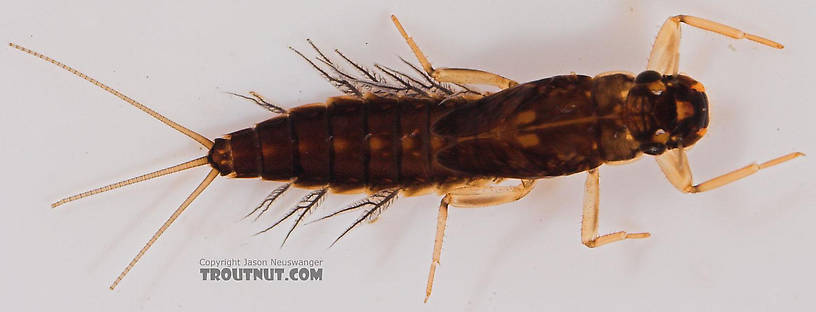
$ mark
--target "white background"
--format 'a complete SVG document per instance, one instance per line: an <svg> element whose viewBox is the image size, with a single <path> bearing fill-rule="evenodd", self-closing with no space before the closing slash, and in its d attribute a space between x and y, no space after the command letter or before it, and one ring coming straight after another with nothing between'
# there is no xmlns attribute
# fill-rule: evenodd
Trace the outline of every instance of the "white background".
<svg viewBox="0 0 816 312"><path fill-rule="evenodd" d="M480 209L452 209L442 259L430 303L422 303L434 236L438 196L401 199L374 224L360 227L329 250L326 246L356 218L356 213L298 229L283 249L278 248L288 225L258 237L251 234L269 225L304 192L290 192L272 213L256 222L239 220L276 185L265 181L218 179L172 226L114 292L106 287L150 236L203 177L208 169L200 168L52 209L48 205L61 197L204 155L206 150L103 91L45 62L6 47L0 50L0 143L3 174L0 216L0 303L32 310L317 310L356 308L400 310L678 310L803 310L813 306L814 255L811 224L815 218L813 156L795 160L707 194L685 195L675 191L649 157L628 165L602 168L600 231L651 231L653 238L590 249L579 244L579 226L584 174L542 181L529 197L515 203ZM680 69L706 84L713 119L707 136L689 154L698 182L747 164L795 151L814 154L814 37L811 26L816 8L812 1L678 1L668 5L642 1L408 2L270 2L234 1L229 5L177 0L172 3L74 1L41 3L18 1L2 5L0 37L57 58L120 90L211 139L272 117L268 112L223 92L255 90L286 107L321 101L338 93L286 47L291 45L307 52L306 37L329 50L336 47L362 63L398 64L398 56L413 57L387 18L395 12L435 65L480 68L523 81L572 72L592 75L611 70L641 71L645 66L653 38L666 16L685 13L720 21L785 43L782 51L685 27ZM204 282L198 271L200 258L324 258L323 282ZM339 207L358 197L332 196L312 218Z"/></svg>

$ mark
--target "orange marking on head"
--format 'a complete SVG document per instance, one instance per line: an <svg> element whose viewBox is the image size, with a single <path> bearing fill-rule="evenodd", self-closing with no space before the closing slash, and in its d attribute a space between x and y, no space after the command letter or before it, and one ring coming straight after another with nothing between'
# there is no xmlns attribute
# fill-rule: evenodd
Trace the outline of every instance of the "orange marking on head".
<svg viewBox="0 0 816 312"><path fill-rule="evenodd" d="M647 86L648 89L653 92L662 92L666 90L666 85L661 81L660 80L649 83Z"/></svg>
<svg viewBox="0 0 816 312"><path fill-rule="evenodd" d="M652 142L660 143L665 144L669 139L670 138L669 133L668 133L664 131L660 130L662 132L654 134L652 138Z"/></svg>
<svg viewBox="0 0 816 312"><path fill-rule="evenodd" d="M694 115L695 113L694 107L690 102L686 101L679 101L679 100L675 102L676 106L677 120L683 120Z"/></svg>
<svg viewBox="0 0 816 312"><path fill-rule="evenodd" d="M701 83L697 82L695 82L690 88L699 92L703 93L705 92L705 88L704 87Z"/></svg>

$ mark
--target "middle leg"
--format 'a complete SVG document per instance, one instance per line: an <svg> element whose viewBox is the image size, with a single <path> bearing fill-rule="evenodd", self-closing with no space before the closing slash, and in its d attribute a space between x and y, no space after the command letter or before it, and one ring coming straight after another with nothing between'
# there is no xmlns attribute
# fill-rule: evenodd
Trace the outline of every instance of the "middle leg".
<svg viewBox="0 0 816 312"><path fill-rule="evenodd" d="M598 227L599 223L598 219L599 211L599 177L598 168L589 170L587 177L583 209L583 213L581 231L581 239L583 244L590 248L601 246L610 243L627 239L637 239L650 237L650 233L646 232L642 233L628 233L624 231L620 231L600 236L598 236Z"/></svg>

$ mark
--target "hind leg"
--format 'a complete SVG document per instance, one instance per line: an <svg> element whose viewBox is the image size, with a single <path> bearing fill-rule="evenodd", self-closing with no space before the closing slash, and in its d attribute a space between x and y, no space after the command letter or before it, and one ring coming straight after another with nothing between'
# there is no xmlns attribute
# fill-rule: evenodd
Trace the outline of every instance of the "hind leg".
<svg viewBox="0 0 816 312"><path fill-rule="evenodd" d="M423 53L411 37L407 33L399 21L396 16L392 15L391 18L398 30L412 50L425 71L432 77L438 81L443 82L447 82L457 84L483 84L495 86L501 89L506 89L519 84L517 82L499 75L479 70L472 69L450 68L444 68L434 69Z"/></svg>
<svg viewBox="0 0 816 312"><path fill-rule="evenodd" d="M456 207L481 207L497 205L512 202L522 198L528 194L534 186L535 180L522 180L520 184L516 186L495 186L479 187L467 186L455 189L444 196L440 203L437 222L437 228L431 264L426 289L426 293L425 302L427 302L431 293L436 269L439 265L447 218L449 205Z"/></svg>

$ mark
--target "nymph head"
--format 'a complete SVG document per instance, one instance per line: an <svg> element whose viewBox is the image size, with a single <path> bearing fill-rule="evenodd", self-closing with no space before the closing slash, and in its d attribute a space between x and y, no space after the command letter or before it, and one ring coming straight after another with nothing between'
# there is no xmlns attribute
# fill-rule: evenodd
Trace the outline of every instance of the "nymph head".
<svg viewBox="0 0 816 312"><path fill-rule="evenodd" d="M649 70L641 73L635 78L635 85L630 89L627 99L626 109L629 116L636 121L632 123L636 129L630 129L641 144L640 150L646 154L657 155L661 154L667 149L680 148L690 146L697 142L705 133L709 122L708 103L703 85L690 77L683 75L662 75L657 72Z"/></svg>

